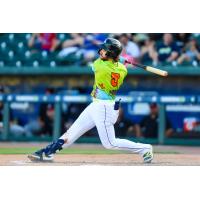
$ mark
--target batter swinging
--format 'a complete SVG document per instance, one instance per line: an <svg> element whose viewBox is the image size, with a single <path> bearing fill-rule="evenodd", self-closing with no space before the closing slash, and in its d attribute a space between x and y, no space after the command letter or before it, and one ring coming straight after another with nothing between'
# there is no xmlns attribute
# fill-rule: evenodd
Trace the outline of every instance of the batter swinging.
<svg viewBox="0 0 200 200"><path fill-rule="evenodd" d="M116 93L122 84L124 79L127 74L127 70L124 64L122 64L119 57L122 51L122 47L121 43L117 40L112 38L107 38L101 46L99 50L99 57L93 64L93 69L95 76L95 81L93 90L91 94L93 98L93 102L82 112L78 118L73 124L57 141L52 143L46 147L28 156L31 161L52 161L55 153L59 151L65 147L68 147L72 144L81 136L86 132L96 126L98 131L99 136L102 144L106 149L110 149L123 150L130 151L134 153L138 153L142 156L145 163L150 163L153 158L153 153L152 146L148 144L137 143L127 140L123 139L119 139L115 137L114 125L117 120L119 111L119 107L120 101L115 102L115 97Z"/></svg>

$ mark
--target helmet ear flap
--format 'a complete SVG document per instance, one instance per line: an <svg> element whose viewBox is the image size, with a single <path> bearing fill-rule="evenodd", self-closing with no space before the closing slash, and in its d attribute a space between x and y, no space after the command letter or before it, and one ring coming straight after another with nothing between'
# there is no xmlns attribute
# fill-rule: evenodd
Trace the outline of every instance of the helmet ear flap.
<svg viewBox="0 0 200 200"><path fill-rule="evenodd" d="M105 53L105 55L109 57L112 57L112 53L106 50L106 55ZM99 47L98 54L100 54L100 51L103 49L105 50L104 48L100 48Z"/></svg>
<svg viewBox="0 0 200 200"><path fill-rule="evenodd" d="M98 54L100 54L100 52L102 49L101 47L98 51Z"/></svg>
<svg viewBox="0 0 200 200"><path fill-rule="evenodd" d="M106 54L106 56L115 60L117 57L115 54L115 53L107 51Z"/></svg>
<svg viewBox="0 0 200 200"><path fill-rule="evenodd" d="M108 57L112 58L113 57L111 52L107 51L106 50L105 56ZM98 51L99 56L100 55L100 51L104 48L100 48Z"/></svg>
<svg viewBox="0 0 200 200"><path fill-rule="evenodd" d="M107 51L105 55L108 57L111 57L111 53Z"/></svg>

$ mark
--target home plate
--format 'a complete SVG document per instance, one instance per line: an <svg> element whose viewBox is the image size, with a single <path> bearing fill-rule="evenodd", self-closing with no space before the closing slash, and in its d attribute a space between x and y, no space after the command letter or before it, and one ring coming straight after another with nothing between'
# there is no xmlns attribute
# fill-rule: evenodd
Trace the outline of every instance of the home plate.
<svg viewBox="0 0 200 200"><path fill-rule="evenodd" d="M28 163L24 160L18 160L16 161L9 161L12 163L18 165L26 165Z"/></svg>

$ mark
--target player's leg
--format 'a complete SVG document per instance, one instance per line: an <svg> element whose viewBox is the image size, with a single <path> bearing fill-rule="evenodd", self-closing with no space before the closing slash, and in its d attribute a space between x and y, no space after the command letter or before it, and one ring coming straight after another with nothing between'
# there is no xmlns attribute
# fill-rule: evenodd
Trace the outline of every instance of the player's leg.
<svg viewBox="0 0 200 200"><path fill-rule="evenodd" d="M60 138L61 139L65 141L63 148L67 148L68 147L72 144L80 137L85 133L91 129L95 126L95 124L93 120L90 115L90 104L80 115L77 119L72 125Z"/></svg>
<svg viewBox="0 0 200 200"><path fill-rule="evenodd" d="M106 123L104 124L100 124L96 126L99 128L97 128L99 135L101 141L104 147L108 149L124 150L133 152L134 153L138 153L143 156L145 162L150 162L152 159L153 158L152 153L152 146L148 144L138 143L137 143L124 139L115 138L115 133L113 124Z"/></svg>
<svg viewBox="0 0 200 200"><path fill-rule="evenodd" d="M149 162L151 161L153 157L152 150L152 146L148 144L137 143L124 139L120 139L115 137L114 124L116 122L118 115L118 111L114 110L112 105L103 105L99 110L98 116L97 118L96 113L93 113L93 117L96 125L97 127L98 133L103 146L108 149L113 149L130 151L136 153L138 153L143 156L144 160L144 162Z"/></svg>
<svg viewBox="0 0 200 200"><path fill-rule="evenodd" d="M36 161L40 160L41 161L45 161L43 160L49 161L53 160L53 155L65 147L67 147L74 143L78 138L86 132L91 129L95 126L94 122L90 116L89 112L90 106L90 104L80 115L77 119L67 131L56 141L50 144L46 147L35 152L35 153L28 156L32 161Z"/></svg>

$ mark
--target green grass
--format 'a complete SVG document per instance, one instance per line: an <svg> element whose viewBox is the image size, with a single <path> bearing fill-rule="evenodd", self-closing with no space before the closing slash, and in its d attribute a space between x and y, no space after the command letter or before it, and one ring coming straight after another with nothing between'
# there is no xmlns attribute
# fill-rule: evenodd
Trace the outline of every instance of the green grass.
<svg viewBox="0 0 200 200"><path fill-rule="evenodd" d="M92 154L90 155L94 154L98 155L103 154L119 154L130 153L128 152L104 149L82 149L74 148L70 148L68 149L64 149L58 154ZM38 148L32 147L20 147L10 148L4 147L6 148L0 148L0 154L29 154L34 152L39 149ZM173 152L169 151L169 152L158 151L154 153L169 154L178 154L178 152Z"/></svg>
<svg viewBox="0 0 200 200"><path fill-rule="evenodd" d="M103 149L78 149L71 148L67 149L63 149L59 154L117 154L122 153L124 152L118 151L109 150ZM16 147L18 148L0 148L0 154L29 154L34 152L39 149L38 148L32 147L21 148Z"/></svg>

